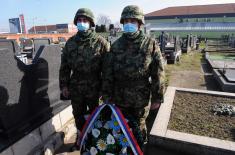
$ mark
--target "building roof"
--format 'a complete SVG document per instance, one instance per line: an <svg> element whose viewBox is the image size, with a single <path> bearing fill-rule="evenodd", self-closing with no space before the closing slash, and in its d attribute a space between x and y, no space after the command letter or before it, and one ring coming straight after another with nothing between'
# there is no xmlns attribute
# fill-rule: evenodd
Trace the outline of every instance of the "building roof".
<svg viewBox="0 0 235 155"><path fill-rule="evenodd" d="M35 31L38 31L36 32L41 31L41 32L44 31L56 31L57 29L56 25L44 25L42 26L35 26ZM29 32L34 32L34 27L31 27L29 30Z"/></svg>
<svg viewBox="0 0 235 155"><path fill-rule="evenodd" d="M218 14L235 14L235 3L231 3L227 4L222 4L204 5L186 6L170 7L160 10L149 13L144 16L146 17L153 17L176 16L184 16L195 15Z"/></svg>
<svg viewBox="0 0 235 155"><path fill-rule="evenodd" d="M191 31L204 32L202 31L211 32L232 32L230 31L234 32L235 28L235 23L233 22L216 22L212 23L208 22L197 22L191 23L185 22L183 23L157 23L151 24L148 28L148 30L153 31L188 31L193 32Z"/></svg>

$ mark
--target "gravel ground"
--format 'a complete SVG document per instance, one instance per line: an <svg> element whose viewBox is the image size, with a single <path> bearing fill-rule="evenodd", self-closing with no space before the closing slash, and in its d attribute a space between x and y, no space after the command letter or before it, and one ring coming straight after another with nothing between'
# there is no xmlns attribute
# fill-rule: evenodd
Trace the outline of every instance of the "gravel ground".
<svg viewBox="0 0 235 155"><path fill-rule="evenodd" d="M218 116L213 114L212 110L212 106L217 103L221 103L228 104L235 106L235 98L222 97L216 96L208 95L193 93L183 92L177 91L174 101L173 107L169 124L168 128L172 130L193 134L210 137L222 139L224 140L235 141L235 117L223 116Z"/></svg>

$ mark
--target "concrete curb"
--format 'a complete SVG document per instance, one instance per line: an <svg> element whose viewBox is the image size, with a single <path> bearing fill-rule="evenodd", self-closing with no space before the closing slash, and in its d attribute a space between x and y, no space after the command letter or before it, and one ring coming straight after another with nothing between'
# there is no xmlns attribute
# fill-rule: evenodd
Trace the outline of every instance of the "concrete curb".
<svg viewBox="0 0 235 155"><path fill-rule="evenodd" d="M178 152L183 152L185 153L199 155L197 154L218 155L216 154L225 155L235 155L235 142L201 136L186 133L169 130L167 128L169 122L171 110L172 109L175 93L177 91L181 91L206 94L220 96L224 96L235 97L235 94L231 93L220 92L203 90L199 90L180 88L172 87L168 87L164 99L165 103L161 105L158 114L156 118L152 129L150 133L149 143L155 145L156 145L170 149L172 149Z"/></svg>
<svg viewBox="0 0 235 155"><path fill-rule="evenodd" d="M66 108L62 111L33 131L6 149L2 152L1 151L1 155L15 155L34 154L32 155L39 154L43 154L48 155L53 154L55 150L62 146L64 142L64 140L70 139L76 132L72 113L72 107L70 104L70 106Z"/></svg>

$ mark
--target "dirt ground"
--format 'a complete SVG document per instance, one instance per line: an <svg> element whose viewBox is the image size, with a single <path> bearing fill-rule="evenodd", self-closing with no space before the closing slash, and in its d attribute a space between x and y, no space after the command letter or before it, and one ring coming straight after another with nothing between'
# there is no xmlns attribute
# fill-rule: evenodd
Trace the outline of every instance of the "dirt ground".
<svg viewBox="0 0 235 155"><path fill-rule="evenodd" d="M177 131L189 133L204 136L222 139L224 140L235 141L235 118L227 116L220 115L214 115L212 108L215 104L220 103L227 104L235 106L235 98L221 97L217 96L209 95L194 93L183 92L177 91L175 97L173 107L169 124L168 128Z"/></svg>
<svg viewBox="0 0 235 155"><path fill-rule="evenodd" d="M205 85L204 74L202 72L198 71L195 71L185 70L183 71L173 71L171 72L171 76L169 80L169 86L179 87L186 88L204 89L206 89Z"/></svg>

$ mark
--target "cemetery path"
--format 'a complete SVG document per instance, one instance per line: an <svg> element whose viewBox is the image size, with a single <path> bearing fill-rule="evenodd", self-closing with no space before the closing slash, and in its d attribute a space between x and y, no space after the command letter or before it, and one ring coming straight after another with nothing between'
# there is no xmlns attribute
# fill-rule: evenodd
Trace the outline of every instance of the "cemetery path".
<svg viewBox="0 0 235 155"><path fill-rule="evenodd" d="M183 71L172 71L172 73L169 82L169 86L179 87L186 88L204 89L206 89L204 77L204 74L202 72L196 71L190 71L187 70Z"/></svg>
<svg viewBox="0 0 235 155"><path fill-rule="evenodd" d="M180 64L172 65L167 65L166 68L167 86L179 87L186 88L198 89L207 90L212 90L216 91L220 90L218 85L216 81L213 77L212 71L209 66L206 62L204 58L202 53L198 52L190 52L190 53L182 55Z"/></svg>

